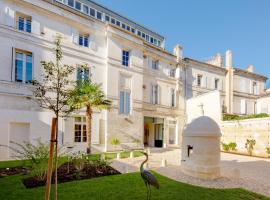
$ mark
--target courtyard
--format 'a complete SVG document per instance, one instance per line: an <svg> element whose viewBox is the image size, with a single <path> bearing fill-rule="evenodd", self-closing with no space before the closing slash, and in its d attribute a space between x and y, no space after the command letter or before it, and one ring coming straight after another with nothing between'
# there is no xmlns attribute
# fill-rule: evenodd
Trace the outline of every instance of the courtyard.
<svg viewBox="0 0 270 200"><path fill-rule="evenodd" d="M152 189L152 199L185 199L189 200L198 199L231 199L235 200L246 199L267 199L270 195L269 184L270 186L270 171L269 167L270 163L270 159L265 159L221 153L221 169L222 177L215 180L204 180L190 177L181 172L180 157L181 149L150 148L150 153L148 167L153 171L161 185L160 190ZM90 199L119 199L145 199L146 197L146 189L139 172L139 166L145 158L141 156L133 158L128 158L126 154L123 159L117 159L113 156L111 166L121 172L122 174L75 181L59 184L59 199ZM0 199L42 199L44 195L44 187L38 187L30 189L26 189L21 180L27 175L16 174L16 175L0 178ZM20 162L1 162L1 168L9 167L13 167Z"/></svg>

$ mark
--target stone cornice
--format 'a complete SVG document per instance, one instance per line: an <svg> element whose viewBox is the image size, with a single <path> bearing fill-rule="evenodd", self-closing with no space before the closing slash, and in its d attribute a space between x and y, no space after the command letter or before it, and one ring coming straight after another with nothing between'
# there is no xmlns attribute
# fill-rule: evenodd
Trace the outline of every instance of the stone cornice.
<svg viewBox="0 0 270 200"><path fill-rule="evenodd" d="M255 73L250 72L242 69L236 68L234 68L234 73L235 75L239 75L247 77L257 79L255 80L260 80L265 81L269 78L268 77Z"/></svg>

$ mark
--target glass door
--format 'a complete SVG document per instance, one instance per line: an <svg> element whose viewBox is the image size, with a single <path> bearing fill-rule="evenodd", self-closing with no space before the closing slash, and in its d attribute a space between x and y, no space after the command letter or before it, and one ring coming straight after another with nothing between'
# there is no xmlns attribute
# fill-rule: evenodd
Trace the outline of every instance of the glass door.
<svg viewBox="0 0 270 200"><path fill-rule="evenodd" d="M155 124L155 147L163 147L163 124Z"/></svg>

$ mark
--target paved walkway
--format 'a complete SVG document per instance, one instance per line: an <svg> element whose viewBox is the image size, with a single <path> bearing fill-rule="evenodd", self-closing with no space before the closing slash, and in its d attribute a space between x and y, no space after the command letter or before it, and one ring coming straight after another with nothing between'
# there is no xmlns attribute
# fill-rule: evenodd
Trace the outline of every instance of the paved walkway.
<svg viewBox="0 0 270 200"><path fill-rule="evenodd" d="M186 175L181 172L181 149L150 149L149 161L147 167L154 170L163 175L173 179L179 181L191 184L196 185L215 188L243 188L259 193L266 195L270 197L270 159L265 159L231 154L221 153L221 173L222 177L218 179L212 181L208 181L190 177ZM130 158L118 160L113 161L112 166L124 173L139 171L139 167L141 162L146 158L144 157L140 157L138 158ZM164 166L164 159L166 159L166 166Z"/></svg>

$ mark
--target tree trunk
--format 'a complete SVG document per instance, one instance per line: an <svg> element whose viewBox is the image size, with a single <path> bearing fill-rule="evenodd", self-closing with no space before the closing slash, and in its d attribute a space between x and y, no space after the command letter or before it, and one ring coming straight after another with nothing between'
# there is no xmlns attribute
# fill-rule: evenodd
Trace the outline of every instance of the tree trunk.
<svg viewBox="0 0 270 200"><path fill-rule="evenodd" d="M87 154L91 154L91 141L92 129L91 131L92 125L92 110L91 106L87 106L86 109L86 126L87 142Z"/></svg>

